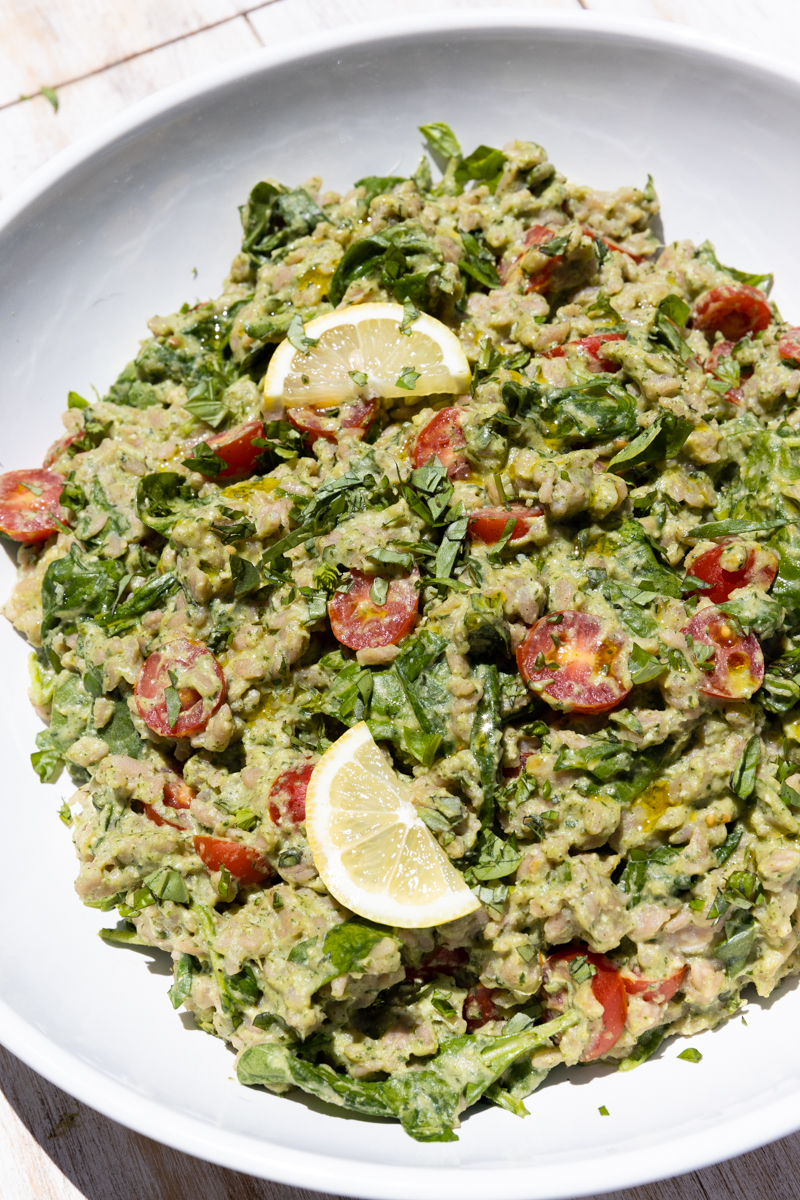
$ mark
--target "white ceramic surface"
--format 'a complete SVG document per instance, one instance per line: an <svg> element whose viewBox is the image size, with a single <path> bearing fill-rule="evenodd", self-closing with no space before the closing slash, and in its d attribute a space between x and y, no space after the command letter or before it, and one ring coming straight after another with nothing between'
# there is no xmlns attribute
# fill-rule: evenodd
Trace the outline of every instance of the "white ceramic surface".
<svg viewBox="0 0 800 1200"><path fill-rule="evenodd" d="M722 262L779 273L775 294L786 315L800 321L800 247L793 222L800 179L800 78L667 25L632 28L590 17L493 11L421 23L352 29L263 54L139 104L89 142L65 152L0 209L0 399L3 469L35 465L57 433L67 390L103 391L134 352L148 316L215 293L239 239L236 207L263 173L297 184L316 172L341 189L366 173L410 172L423 149L415 126L426 120L450 121L467 149L516 137L539 140L565 174L607 188L655 176L667 239L712 237ZM236 1085L230 1051L174 1013L167 999L167 968L150 953L108 948L94 934L109 919L80 906L72 891L74 865L69 835L55 813L69 785L39 786L27 762L39 724L26 702L26 647L2 622L0 644L5 682L0 698L4 862L0 874L0 1040L39 1072L105 1114L184 1151L257 1175L340 1194L417 1200L516 1200L583 1195L679 1173L740 1152L800 1127L800 994L791 983L767 1003L752 1001L746 1020L694 1040L705 1056L698 1066L676 1060L681 1044L668 1043L656 1060L627 1076L599 1067L556 1073L530 1100L525 1122L493 1108L466 1118L457 1144L418 1145L391 1123L369 1122L295 1098L281 1099ZM9 592L13 569L2 557L0 592Z"/></svg>

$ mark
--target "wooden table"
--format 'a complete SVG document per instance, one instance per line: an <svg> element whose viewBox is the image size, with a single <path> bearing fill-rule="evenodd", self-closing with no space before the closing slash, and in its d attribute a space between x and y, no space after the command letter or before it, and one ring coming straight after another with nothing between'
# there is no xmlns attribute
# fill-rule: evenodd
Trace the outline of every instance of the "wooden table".
<svg viewBox="0 0 800 1200"><path fill-rule="evenodd" d="M477 0L273 0L262 4L241 0L0 0L0 195L6 196L60 149L132 103L169 84L249 52L320 30L387 16L479 7ZM269 1200L325 1200L319 1195L258 1180L195 1160L131 1132L73 1100L0 1047L0 1199L7 1200ZM668 20L706 30L795 64L800 32L799 0L504 0L505 7L590 10L632 19ZM619 1200L784 1200L799 1194L794 1175L800 1172L800 1134L721 1165L662 1183L613 1194ZM42 87L55 90L50 99L41 94Z"/></svg>

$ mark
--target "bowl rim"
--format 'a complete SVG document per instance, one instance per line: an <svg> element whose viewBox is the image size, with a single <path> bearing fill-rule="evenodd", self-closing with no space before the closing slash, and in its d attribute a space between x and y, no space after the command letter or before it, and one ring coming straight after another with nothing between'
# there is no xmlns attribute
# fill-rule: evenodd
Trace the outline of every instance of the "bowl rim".
<svg viewBox="0 0 800 1200"><path fill-rule="evenodd" d="M422 1200L485 1200L489 1172L494 1193L503 1200L531 1200L532 1167L432 1167L382 1164L303 1151L213 1126L136 1092L59 1046L0 998L0 1042L28 1066L83 1103L136 1132L207 1162L284 1184L370 1200L406 1200L410 1194ZM635 44L648 43L697 53L758 70L800 86L800 69L720 37L657 19L629 20L588 11L543 10L527 12L507 7L480 8L371 20L293 39L275 48L261 49L172 85L128 107L98 128L61 150L0 202L0 238L43 195L114 143L202 95L312 55L414 35L521 29L594 34ZM800 1106L787 1104L785 1095L713 1128L681 1135L661 1145L628 1149L592 1159L591 1180L563 1171L563 1164L537 1164L535 1194L538 1200L562 1200L643 1185L722 1162L785 1136L800 1128Z"/></svg>

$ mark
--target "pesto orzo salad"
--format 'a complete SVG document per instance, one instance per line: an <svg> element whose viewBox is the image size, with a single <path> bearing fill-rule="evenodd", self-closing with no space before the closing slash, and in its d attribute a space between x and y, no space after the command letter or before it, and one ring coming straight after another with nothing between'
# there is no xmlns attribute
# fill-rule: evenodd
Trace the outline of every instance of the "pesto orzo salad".
<svg viewBox="0 0 800 1200"><path fill-rule="evenodd" d="M101 400L70 393L65 428L39 467L0 478L0 529L19 546L19 581L4 611L33 647L31 700L45 722L31 761L44 782L66 770L79 790L61 812L77 847L79 899L120 919L101 934L108 943L157 947L173 956L172 1004L237 1050L239 1080L281 1092L295 1087L363 1114L396 1118L418 1140L453 1140L461 1111L481 1097L523 1117L526 1099L554 1067L601 1060L624 1071L644 1062L667 1036L711 1029L740 1011L749 984L763 997L800 966L796 912L800 874L800 336L769 301L771 278L721 265L711 243L660 245L651 225L659 206L652 182L607 193L567 181L534 142L463 153L451 129L439 123L422 128L442 177L424 156L412 177L366 177L344 194L260 181L241 210L244 240L219 297L149 321L150 335Z"/></svg>

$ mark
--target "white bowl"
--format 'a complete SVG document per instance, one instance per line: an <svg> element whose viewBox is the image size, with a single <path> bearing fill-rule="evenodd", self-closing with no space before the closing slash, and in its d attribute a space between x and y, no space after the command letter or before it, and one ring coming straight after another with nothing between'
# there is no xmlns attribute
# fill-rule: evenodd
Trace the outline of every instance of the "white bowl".
<svg viewBox="0 0 800 1200"><path fill-rule="evenodd" d="M67 391L104 390L135 351L147 317L215 293L240 240L236 207L264 173L295 184L315 173L342 190L363 174L413 171L422 149L416 125L431 120L450 121L468 150L481 141L497 146L513 136L540 141L566 175L604 188L656 178L667 238L714 239L721 260L749 270L777 270L776 295L786 314L800 320L800 247L795 216L800 180L800 77L669 26L628 27L591 17L494 11L386 26L351 29L257 56L158 96L125 113L98 136L64 153L0 209L2 467L36 465L57 433ZM235 1083L231 1052L174 1013L166 997L167 968L151 954L106 947L94 934L109 919L81 906L71 890L75 867L68 833L56 815L67 784L42 788L28 765L38 723L26 700L26 648L3 621L0 642L6 680L0 699L0 759L3 763L3 861L0 873L0 1037L7 1047L55 1083L109 1116L176 1148L236 1169L305 1187L363 1197L471 1200L577 1196L627 1186L697 1168L769 1141L800 1126L800 995L791 982L767 1003L752 999L746 1020L694 1040L704 1055L700 1066L678 1060L675 1041L633 1075L598 1066L557 1073L528 1101L532 1116L523 1122L495 1108L473 1113L464 1121L458 1143L417 1145L392 1123L368 1122L296 1097L280 1098ZM2 556L0 591L10 590L13 570Z"/></svg>

